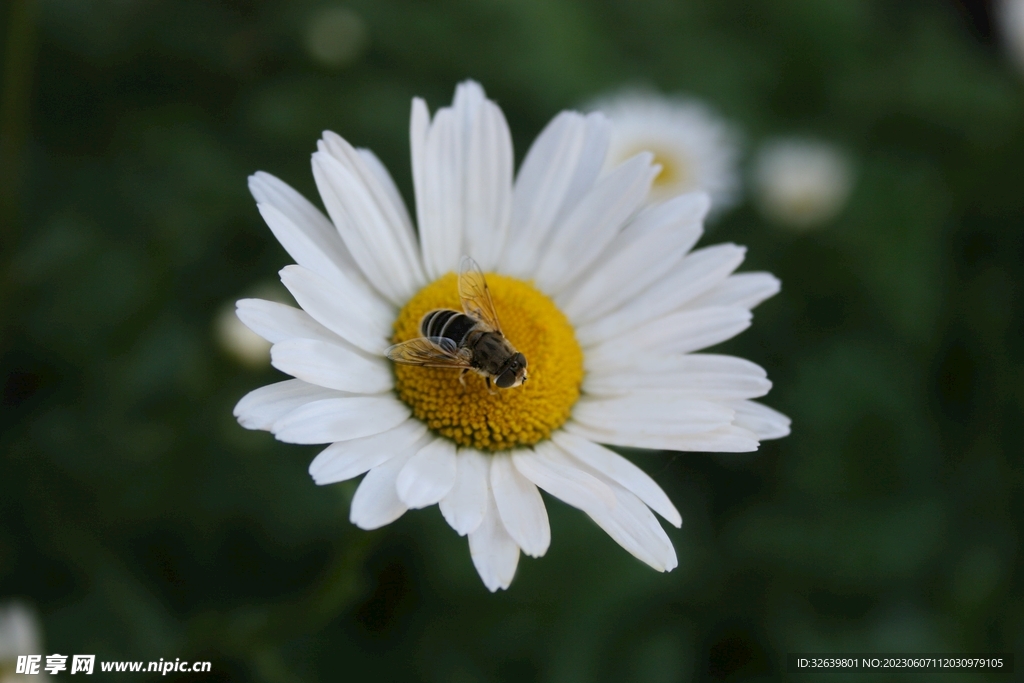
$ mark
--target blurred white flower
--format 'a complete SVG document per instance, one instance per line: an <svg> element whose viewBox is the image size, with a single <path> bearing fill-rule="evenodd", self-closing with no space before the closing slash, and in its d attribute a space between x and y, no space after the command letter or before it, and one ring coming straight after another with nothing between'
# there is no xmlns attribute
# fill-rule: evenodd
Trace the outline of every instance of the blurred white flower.
<svg viewBox="0 0 1024 683"><path fill-rule="evenodd" d="M1005 45L1018 69L1024 74L1024 0L999 0L995 9L996 20Z"/></svg>
<svg viewBox="0 0 1024 683"><path fill-rule="evenodd" d="M37 680L49 677L44 673L33 675L15 675L17 656L22 655L44 655L40 625L34 610L20 602L14 601L0 605L0 683L5 683L24 680Z"/></svg>
<svg viewBox="0 0 1024 683"><path fill-rule="evenodd" d="M331 68L341 68L355 61L362 53L368 45L368 31L365 23L358 13L348 8L339 6L327 6L314 11L308 19L304 38L307 53L312 60L323 66Z"/></svg>
<svg viewBox="0 0 1024 683"><path fill-rule="evenodd" d="M741 181L737 166L740 152L738 134L706 105L698 100L664 96L648 91L632 90L596 100L587 108L604 113L613 124L606 165L610 169L644 150L654 154L654 163L662 167L652 186L649 200L659 201L688 192L703 190L711 196L711 213L716 214L734 205L739 199Z"/></svg>
<svg viewBox="0 0 1024 683"><path fill-rule="evenodd" d="M806 229L820 225L835 217L844 206L852 189L853 175L850 163L842 152L831 144L807 139L790 138L771 141L763 145L757 156L753 171L754 192L760 209L770 219L782 225L798 229Z"/></svg>

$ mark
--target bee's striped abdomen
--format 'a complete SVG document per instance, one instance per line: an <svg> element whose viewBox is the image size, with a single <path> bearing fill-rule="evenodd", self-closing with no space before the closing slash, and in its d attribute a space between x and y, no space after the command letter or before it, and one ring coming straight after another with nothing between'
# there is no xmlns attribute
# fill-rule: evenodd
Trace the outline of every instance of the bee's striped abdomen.
<svg viewBox="0 0 1024 683"><path fill-rule="evenodd" d="M478 324L475 320L460 312L448 309L439 309L426 313L421 322L421 332L424 337L432 338L441 337L452 340L456 346L461 346L466 336Z"/></svg>

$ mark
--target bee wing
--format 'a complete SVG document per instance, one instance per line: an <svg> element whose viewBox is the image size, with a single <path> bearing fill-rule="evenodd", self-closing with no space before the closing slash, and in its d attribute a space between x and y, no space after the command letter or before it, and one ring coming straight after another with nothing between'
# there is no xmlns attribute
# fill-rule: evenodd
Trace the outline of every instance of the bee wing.
<svg viewBox="0 0 1024 683"><path fill-rule="evenodd" d="M452 340L440 337L430 338L422 337L394 345L388 348L385 353L388 358L397 363L430 367L471 368L468 356L460 353Z"/></svg>
<svg viewBox="0 0 1024 683"><path fill-rule="evenodd" d="M470 256L463 256L460 267L459 286L459 292L465 314L488 325L495 331L501 333L501 326L484 276L476 262Z"/></svg>

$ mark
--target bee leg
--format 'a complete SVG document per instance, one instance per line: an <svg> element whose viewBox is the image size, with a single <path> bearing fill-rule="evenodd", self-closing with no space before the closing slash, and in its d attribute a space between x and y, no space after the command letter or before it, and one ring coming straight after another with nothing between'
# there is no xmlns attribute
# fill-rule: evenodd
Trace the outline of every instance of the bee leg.
<svg viewBox="0 0 1024 683"><path fill-rule="evenodd" d="M468 368L463 368L460 373L459 377L459 381L462 386L465 387L466 385L465 377L468 371Z"/></svg>
<svg viewBox="0 0 1024 683"><path fill-rule="evenodd" d="M485 378L487 388L490 395L494 395L498 393L493 387L491 381L490 376Z"/></svg>

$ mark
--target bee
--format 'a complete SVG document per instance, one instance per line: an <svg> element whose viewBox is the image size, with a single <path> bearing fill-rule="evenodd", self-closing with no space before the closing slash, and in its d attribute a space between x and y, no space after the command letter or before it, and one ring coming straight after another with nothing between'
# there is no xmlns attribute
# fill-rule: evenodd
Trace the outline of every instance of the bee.
<svg viewBox="0 0 1024 683"><path fill-rule="evenodd" d="M447 309L435 309L425 314L420 323L422 337L393 345L386 350L386 356L396 363L429 367L460 368L459 380L465 385L465 374L471 370L484 377L490 390L492 381L500 389L513 388L527 382L527 360L504 336L485 278L475 261L468 256L464 256L461 263L458 286L463 312Z"/></svg>

